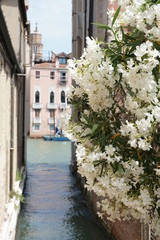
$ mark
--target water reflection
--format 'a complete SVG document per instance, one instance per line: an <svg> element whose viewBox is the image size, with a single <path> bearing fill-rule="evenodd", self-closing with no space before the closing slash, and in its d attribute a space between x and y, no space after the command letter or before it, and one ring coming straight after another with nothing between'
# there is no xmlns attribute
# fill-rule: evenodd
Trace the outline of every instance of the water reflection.
<svg viewBox="0 0 160 240"><path fill-rule="evenodd" d="M25 204L22 205L22 208L18 223L17 235L16 240L106 240L105 234L101 228L95 224L94 219L81 192L77 187L75 179L71 174L69 170L69 166L71 155L70 147L70 142L47 142L40 140L28 139L28 170L25 194Z"/></svg>

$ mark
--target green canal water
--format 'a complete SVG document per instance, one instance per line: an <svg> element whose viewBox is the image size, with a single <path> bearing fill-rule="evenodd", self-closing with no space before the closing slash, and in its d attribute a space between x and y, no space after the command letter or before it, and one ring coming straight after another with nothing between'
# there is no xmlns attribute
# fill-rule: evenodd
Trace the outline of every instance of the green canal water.
<svg viewBox="0 0 160 240"><path fill-rule="evenodd" d="M94 218L81 192L77 186L75 178L70 172L69 167L71 156L71 142L47 142L42 140L28 139L27 148L27 177L25 191L24 193L25 201L22 205L21 211L18 222L16 240L105 240L109 240L106 236L104 231L95 223Z"/></svg>

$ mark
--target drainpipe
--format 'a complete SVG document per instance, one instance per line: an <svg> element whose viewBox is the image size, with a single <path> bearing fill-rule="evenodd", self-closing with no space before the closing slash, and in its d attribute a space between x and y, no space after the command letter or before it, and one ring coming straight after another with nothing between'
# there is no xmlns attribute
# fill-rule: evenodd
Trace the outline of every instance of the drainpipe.
<svg viewBox="0 0 160 240"><path fill-rule="evenodd" d="M25 105L26 93L25 95L26 87L26 78L27 74L25 73L20 74L22 73L18 74L17 74L19 82L20 81L22 81L23 87L22 85L23 93L23 104L22 108L23 106L22 119L22 153L21 151L22 155L22 162L21 160L22 166L26 166L26 139L25 124L26 120L25 122Z"/></svg>
<svg viewBox="0 0 160 240"><path fill-rule="evenodd" d="M16 66L15 64L11 73L11 130L10 147L10 191L14 190L13 189L13 181L14 183L13 176L13 169L14 153L14 76L16 68Z"/></svg>
<svg viewBox="0 0 160 240"><path fill-rule="evenodd" d="M94 4L94 0L90 0L90 4L89 15L89 27L88 31L89 37L92 37L93 35L93 24L92 26L93 22L93 14L94 6L93 8Z"/></svg>
<svg viewBox="0 0 160 240"><path fill-rule="evenodd" d="M25 166L26 164L26 132L25 128L26 124L26 114L25 110L26 106L26 75L27 77L26 72L26 55L27 39L27 28L24 29L24 35L23 33L24 39L23 37L24 43L23 41L24 46L24 50L23 51L24 55L24 59L25 67L23 79L23 125L22 129L23 133L23 137L22 154L22 165ZM26 23L26 28L27 26L27 24L30 24L28 23Z"/></svg>
<svg viewBox="0 0 160 240"><path fill-rule="evenodd" d="M84 27L84 48L86 48L86 40L87 26L87 0L85 0L85 10L84 14L85 12L84 19L85 22Z"/></svg>
<svg viewBox="0 0 160 240"><path fill-rule="evenodd" d="M26 154L25 152L26 148L26 141L25 126L25 93L26 89L25 87L26 81L26 77L23 77L23 130L22 128L23 134L23 138L22 153L22 165L25 166L26 164L26 158L25 160Z"/></svg>

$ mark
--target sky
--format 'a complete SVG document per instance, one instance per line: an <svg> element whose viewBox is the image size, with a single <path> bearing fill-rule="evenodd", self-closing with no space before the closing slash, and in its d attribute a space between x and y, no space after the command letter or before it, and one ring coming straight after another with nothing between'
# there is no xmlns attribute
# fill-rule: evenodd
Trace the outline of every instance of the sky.
<svg viewBox="0 0 160 240"><path fill-rule="evenodd" d="M71 37L72 31L71 27L72 25L71 21L72 11L72 0L28 0L29 4L29 9L27 14L28 20L29 22L30 20L31 28L31 33L33 33L35 29L37 23L39 33L42 33L43 55L45 57L47 57L51 51L57 54L63 52L67 53L67 54L71 52L72 36Z"/></svg>

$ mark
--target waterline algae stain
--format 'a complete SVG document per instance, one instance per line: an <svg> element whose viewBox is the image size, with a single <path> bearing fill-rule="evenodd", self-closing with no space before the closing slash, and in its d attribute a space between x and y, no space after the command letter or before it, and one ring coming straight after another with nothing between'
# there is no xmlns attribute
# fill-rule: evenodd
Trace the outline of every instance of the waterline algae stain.
<svg viewBox="0 0 160 240"><path fill-rule="evenodd" d="M40 140L28 139L28 144L27 157L28 161L27 166L27 178L24 196L25 198L25 202L22 206L22 208L18 223L16 240L92 240L107 240L104 232L100 227L95 224L94 219L81 192L77 187L75 179L70 172L69 167L71 155L71 142L47 142Z"/></svg>

